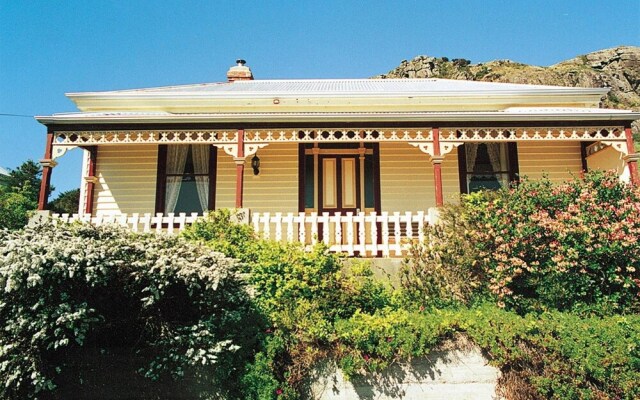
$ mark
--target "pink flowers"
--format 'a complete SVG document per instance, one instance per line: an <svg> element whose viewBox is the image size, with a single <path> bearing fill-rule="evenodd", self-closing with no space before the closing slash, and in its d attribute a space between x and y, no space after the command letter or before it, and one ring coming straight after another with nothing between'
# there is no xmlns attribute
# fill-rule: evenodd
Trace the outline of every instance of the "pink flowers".
<svg viewBox="0 0 640 400"><path fill-rule="evenodd" d="M477 219L477 228L469 233L469 237L479 251L478 259L489 283L489 288L503 305L516 304L511 300L519 296L535 299L537 295L553 300L552 307L558 304L569 305L574 301L583 303L611 295L626 299L640 295L637 285L629 284L640 277L640 190L619 181L618 177L610 174L595 173L554 187L547 182L523 182L516 191L498 193L498 199L490 202L490 206L471 216Z"/></svg>

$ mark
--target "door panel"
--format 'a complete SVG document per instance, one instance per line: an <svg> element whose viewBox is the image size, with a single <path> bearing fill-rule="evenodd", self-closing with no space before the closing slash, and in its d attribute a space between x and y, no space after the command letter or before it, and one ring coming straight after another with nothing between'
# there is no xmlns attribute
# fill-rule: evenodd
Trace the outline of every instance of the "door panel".
<svg viewBox="0 0 640 400"><path fill-rule="evenodd" d="M358 208L357 197L358 187L356 183L356 162L355 158L342 158L341 162L342 172L341 176L342 184L341 186L342 192L341 204L342 208Z"/></svg>
<svg viewBox="0 0 640 400"><path fill-rule="evenodd" d="M334 212L356 212L359 207L361 194L360 193L360 172L358 156L354 155L320 155L319 187L322 193L319 197L319 212L329 211Z"/></svg>
<svg viewBox="0 0 640 400"><path fill-rule="evenodd" d="M323 173L321 183L322 181L322 208L329 209L334 209L338 207L337 179L338 181L337 172L337 164L335 158L323 158L322 163L322 167Z"/></svg>

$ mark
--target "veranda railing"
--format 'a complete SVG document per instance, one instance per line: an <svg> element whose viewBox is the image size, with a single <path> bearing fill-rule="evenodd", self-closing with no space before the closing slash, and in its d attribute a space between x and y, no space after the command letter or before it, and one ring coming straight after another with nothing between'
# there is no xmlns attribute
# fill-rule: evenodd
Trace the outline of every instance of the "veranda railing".
<svg viewBox="0 0 640 400"><path fill-rule="evenodd" d="M282 213L251 213L250 222L256 232L265 239L288 242L299 242L311 246L321 242L325 243L331 251L346 253L351 256L401 256L411 242L424 240L424 229L426 224L434 224L438 217L437 209L429 209L429 212L355 213ZM177 233L203 216L196 213L188 214L159 213L155 214L92 215L52 214L53 219L66 222L81 221L96 225L115 224L126 227L135 232L165 232L171 234Z"/></svg>

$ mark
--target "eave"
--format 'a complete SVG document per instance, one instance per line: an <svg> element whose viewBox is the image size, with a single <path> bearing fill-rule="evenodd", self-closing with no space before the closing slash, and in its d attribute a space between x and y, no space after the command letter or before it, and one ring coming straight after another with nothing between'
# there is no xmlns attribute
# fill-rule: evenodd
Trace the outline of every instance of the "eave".
<svg viewBox="0 0 640 400"><path fill-rule="evenodd" d="M477 122L574 121L578 124L582 121L631 121L640 119L640 113L626 110L588 109L547 109L530 110L512 109L514 111L474 112L342 112L288 113L172 113L161 112L139 113L78 113L56 114L48 116L36 116L37 121L47 125L86 124L187 123L291 123L350 122L416 122L445 121Z"/></svg>

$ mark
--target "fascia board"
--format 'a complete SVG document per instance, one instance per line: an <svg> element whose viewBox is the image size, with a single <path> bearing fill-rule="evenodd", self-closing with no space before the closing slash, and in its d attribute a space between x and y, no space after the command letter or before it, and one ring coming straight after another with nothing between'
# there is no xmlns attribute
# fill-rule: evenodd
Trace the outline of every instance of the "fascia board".
<svg viewBox="0 0 640 400"><path fill-rule="evenodd" d="M504 108L508 105L561 104L582 104L586 106L597 105L601 98L600 96L568 94L562 95L553 95L543 94L520 96L501 94L477 94L446 96L433 94L428 96L388 96L322 97L237 97L213 98L208 96L188 97L168 97L96 98L86 97L75 103L81 111L184 111L219 111L236 112L240 113L250 111L256 112L311 111L315 108L332 107L357 111L366 111L358 108L369 108L376 111L396 111L393 107L401 107L408 111L416 108L421 111L438 110L438 107L446 106L450 107L482 104L483 110Z"/></svg>
<svg viewBox="0 0 640 400"><path fill-rule="evenodd" d="M640 119L640 112L630 112L600 113L512 113L498 112L464 113L349 113L335 114L331 113L299 114L295 113L287 114L278 113L264 114L248 114L182 115L178 114L158 115L136 115L83 117L71 114L66 115L36 116L36 120L44 124L81 124L104 123L124 124L139 123L217 123L240 122L263 123L292 122L416 122L441 121L459 122L479 121L511 122L526 121L575 121L579 125L579 121L632 121Z"/></svg>

